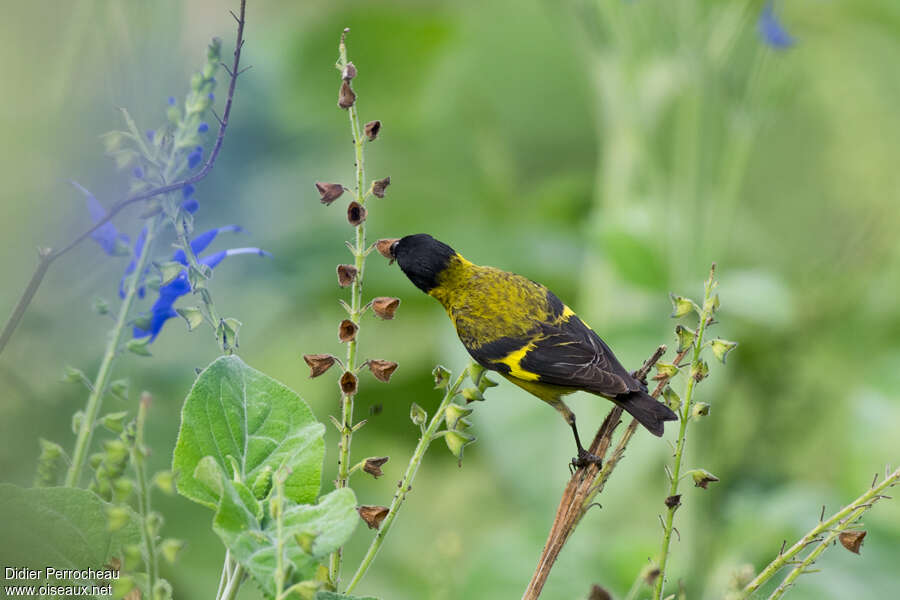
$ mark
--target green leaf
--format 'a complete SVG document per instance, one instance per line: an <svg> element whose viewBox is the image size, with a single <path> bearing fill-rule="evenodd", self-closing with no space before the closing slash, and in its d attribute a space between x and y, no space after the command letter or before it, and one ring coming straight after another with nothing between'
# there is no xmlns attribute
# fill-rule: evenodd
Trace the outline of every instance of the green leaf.
<svg viewBox="0 0 900 600"><path fill-rule="evenodd" d="M352 596L330 591L318 591L314 599L315 600L378 600L377 598L369 596L364 597Z"/></svg>
<svg viewBox="0 0 900 600"><path fill-rule="evenodd" d="M214 361L199 375L182 408L182 421L174 454L173 468L179 493L194 501L214 509L218 507L221 491L210 488L210 476L198 478L198 469L209 474L209 465L200 468L201 461L207 456L225 473L231 473L232 467L228 456L235 458L241 481L252 484L261 471L270 466L276 473L283 464L290 471L285 481L285 496L299 503L314 503L319 491L324 453L324 426L318 423L306 403L294 392L275 380L248 366L237 356L225 356Z"/></svg>
<svg viewBox="0 0 900 600"><path fill-rule="evenodd" d="M118 529L110 531L107 512L112 506L90 491L74 488L52 487L24 489L10 484L0 484L0 514L4 515L0 523L0 565L42 569L49 565L59 569L73 569L100 568L115 556L121 556L125 546L141 542L138 516L127 507L116 506L123 511Z"/></svg>
<svg viewBox="0 0 900 600"><path fill-rule="evenodd" d="M286 562L292 567L287 585L313 578L321 559L344 544L349 539L359 520L356 510L356 496L350 488L341 488L323 497L317 505L288 503L284 508L283 523L284 547ZM276 555L278 543L276 518L259 519L247 505L245 497L223 473L222 479L223 493L213 523L213 529L233 555L250 573L266 593L272 595L275 590ZM296 539L312 540L311 544L299 544Z"/></svg>

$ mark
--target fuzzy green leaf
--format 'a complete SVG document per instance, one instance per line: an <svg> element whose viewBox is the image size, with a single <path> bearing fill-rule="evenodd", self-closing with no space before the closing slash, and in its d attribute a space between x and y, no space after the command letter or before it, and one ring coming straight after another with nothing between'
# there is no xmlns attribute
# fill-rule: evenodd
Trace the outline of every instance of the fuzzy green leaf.
<svg viewBox="0 0 900 600"><path fill-rule="evenodd" d="M259 474L269 466L276 471L284 464L290 472L285 481L285 496L301 504L314 502L319 492L324 451L324 426L318 423L306 403L294 392L275 380L248 366L237 356L226 356L216 360L199 375L182 408L182 421L174 455L173 468L179 493L197 502L215 509L219 503L219 491L210 488L209 465L199 466L204 457L210 457L224 473L232 473L232 459L237 466L239 478L251 486ZM197 478L198 465L205 477Z"/></svg>
<svg viewBox="0 0 900 600"><path fill-rule="evenodd" d="M115 531L109 529L108 510L114 506L103 501L95 494L89 491L75 488L51 487L25 489L9 484L0 484L0 514L4 515L0 523L0 565L41 569L49 565L61 569L99 569L114 556L121 557L125 546L141 543L138 515L125 506L116 506L121 510L119 526Z"/></svg>

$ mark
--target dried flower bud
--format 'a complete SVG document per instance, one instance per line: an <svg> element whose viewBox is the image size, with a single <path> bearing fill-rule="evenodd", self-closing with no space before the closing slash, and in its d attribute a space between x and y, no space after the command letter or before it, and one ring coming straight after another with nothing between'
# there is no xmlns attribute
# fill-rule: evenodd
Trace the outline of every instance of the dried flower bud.
<svg viewBox="0 0 900 600"><path fill-rule="evenodd" d="M387 239L380 239L376 242L375 246L379 253L390 261L389 265L394 262L395 258L393 255L392 250L393 245L399 241L399 238L391 238Z"/></svg>
<svg viewBox="0 0 900 600"><path fill-rule="evenodd" d="M612 595L605 589L598 585L594 584L592 587L587 600L612 600Z"/></svg>
<svg viewBox="0 0 900 600"><path fill-rule="evenodd" d="M339 326L339 340L342 342L349 342L354 340L358 331L358 325L349 319L344 319Z"/></svg>
<svg viewBox="0 0 900 600"><path fill-rule="evenodd" d="M695 331L692 330L679 324L675 327L675 332L678 342L677 352L680 353L685 351L693 345L696 335Z"/></svg>
<svg viewBox="0 0 900 600"><path fill-rule="evenodd" d="M389 513L389 509L387 507L374 505L362 505L356 508L360 516L365 522L370 529L378 529L383 521Z"/></svg>
<svg viewBox="0 0 900 600"><path fill-rule="evenodd" d="M371 457L366 459L363 468L363 470L371 475L376 479L384 474L381 468L389 459L389 457L385 456L383 457Z"/></svg>
<svg viewBox="0 0 900 600"><path fill-rule="evenodd" d="M348 109L353 106L356 100L356 95L347 80L343 80L340 88L338 106L343 109Z"/></svg>
<svg viewBox="0 0 900 600"><path fill-rule="evenodd" d="M673 306L673 310L671 317L676 318L684 316L688 314L693 310L697 309L698 314L700 312L697 306L690 299L670 293L670 298Z"/></svg>
<svg viewBox="0 0 900 600"><path fill-rule="evenodd" d="M376 379L385 383L389 382L391 376L398 366L398 363L390 361L378 359L370 359L368 362L369 369Z"/></svg>
<svg viewBox="0 0 900 600"><path fill-rule="evenodd" d="M377 316L385 320L390 320L394 318L394 314L400 302L400 299L391 297L375 297L372 302L372 308Z"/></svg>
<svg viewBox="0 0 900 600"><path fill-rule="evenodd" d="M347 213L347 218L349 223L353 226L358 226L366 220L367 214L367 209L359 203L354 201L348 206Z"/></svg>
<svg viewBox="0 0 900 600"><path fill-rule="evenodd" d="M376 140L379 134L381 127L381 120L374 120L365 124L364 128L364 132L369 142Z"/></svg>
<svg viewBox="0 0 900 600"><path fill-rule="evenodd" d="M859 554L861 545L868 532L864 530L851 530L847 531L844 531L839 534L839 541L846 549L854 553Z"/></svg>
<svg viewBox="0 0 900 600"><path fill-rule="evenodd" d="M337 360L335 356L328 354L309 354L303 355L303 359L311 369L310 376L312 378L318 377L326 372L334 365Z"/></svg>
<svg viewBox="0 0 900 600"><path fill-rule="evenodd" d="M665 500L665 504L667 508L672 509L681 505L681 494L677 494L667 497Z"/></svg>
<svg viewBox="0 0 900 600"><path fill-rule="evenodd" d="M345 371L339 381L340 388L343 394L348 395L352 395L356 393L358 388L358 379L351 371Z"/></svg>
<svg viewBox="0 0 900 600"><path fill-rule="evenodd" d="M708 484L714 482L718 482L719 478L704 469L695 469L686 473L692 477L696 487L700 487L704 489L708 489Z"/></svg>
<svg viewBox="0 0 900 600"><path fill-rule="evenodd" d="M357 69L352 62L348 62L342 70L341 76L343 80L348 82L357 76Z"/></svg>
<svg viewBox="0 0 900 600"><path fill-rule="evenodd" d="M340 287L350 287L358 275L358 270L355 266L346 264L341 264L337 266L337 274Z"/></svg>
<svg viewBox="0 0 900 600"><path fill-rule="evenodd" d="M657 578L660 574L660 570L657 566L653 565L646 568L641 574L641 575L645 582L648 586L652 587Z"/></svg>
<svg viewBox="0 0 900 600"><path fill-rule="evenodd" d="M717 338L711 342L711 348L713 353L718 360L724 364L726 362L727 356L738 344L735 342Z"/></svg>
<svg viewBox="0 0 900 600"><path fill-rule="evenodd" d="M390 185L391 181L390 175L382 179L373 181L371 190L374 195L379 198L384 198L385 194L385 189Z"/></svg>
<svg viewBox="0 0 900 600"><path fill-rule="evenodd" d="M320 195L320 201L324 204L329 205L342 195L344 193L345 189L343 185L336 183L330 183L316 182L315 185Z"/></svg>

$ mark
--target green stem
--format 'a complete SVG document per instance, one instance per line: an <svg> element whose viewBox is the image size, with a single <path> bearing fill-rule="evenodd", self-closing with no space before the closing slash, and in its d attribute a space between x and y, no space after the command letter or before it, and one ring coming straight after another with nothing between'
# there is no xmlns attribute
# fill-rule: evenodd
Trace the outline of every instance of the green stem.
<svg viewBox="0 0 900 600"><path fill-rule="evenodd" d="M65 480L65 487L76 487L80 479L93 433L94 426L101 408L103 395L112 371L112 367L119 350L119 346L126 331L130 311L140 285L141 275L147 267L160 218L156 216L150 221L141 254L137 258L135 271L127 286L126 294L119 311L116 322L110 333L107 346L85 408L85 415L80 427L72 457L72 461Z"/></svg>
<svg viewBox="0 0 900 600"><path fill-rule="evenodd" d="M148 589L152 594L158 575L158 561L154 536L151 530L148 518L151 510L150 499L151 490L147 480L145 467L146 449L144 445L144 427L149 406L149 396L144 396L140 401L137 418L135 443L132 448L131 455L136 475L137 487L138 510L141 517L142 526L141 533L147 559Z"/></svg>
<svg viewBox="0 0 900 600"><path fill-rule="evenodd" d="M697 382L693 373L700 363L704 336L706 327L712 316L713 311L711 297L713 286L714 266L705 285L705 290L703 307L700 313L700 323L695 337L691 363L691 367L680 417L680 425L674 457L674 461L668 497L677 496L681 475L682 462L686 441L686 433L691 414L694 388ZM672 534L674 527L674 516L678 507L678 503L667 509L664 525L664 534L660 553L659 566L660 571L655 583L653 598L657 600L662 600L667 565Z"/></svg>
<svg viewBox="0 0 900 600"><path fill-rule="evenodd" d="M743 592L745 597L753 593L769 580L784 566L793 560L795 556L808 546L816 541L820 535L834 528L843 521L844 526L851 524L857 517L851 520L845 520L858 510L870 508L873 502L880 498L886 489L900 482L900 467L884 479L881 484L872 487L850 504L826 520L822 521L788 549L779 553L778 557L771 562L749 583L744 587Z"/></svg>
<svg viewBox="0 0 900 600"><path fill-rule="evenodd" d="M234 600L241 585L244 573L243 567L238 563L237 563L221 595L216 600Z"/></svg>
<svg viewBox="0 0 900 600"><path fill-rule="evenodd" d="M276 529L277 533L276 548L276 568L275 579L276 589L275 600L281 600L284 595L285 572L284 563L284 525L283 521L284 505L284 485L280 474L276 474L275 480L276 492L276 496L278 500L278 511L276 517Z"/></svg>
<svg viewBox="0 0 900 600"><path fill-rule="evenodd" d="M341 405L341 436L339 450L338 474L335 488L347 487L350 470L349 466L353 421L354 395L343 394ZM351 287L350 320L358 326L362 313L362 289L366 252L366 223L364 221L355 227L354 265L357 271ZM355 153L356 187L355 191L356 201L364 207L366 198L363 185L365 177L364 164L363 139L356 102L348 110ZM331 554L329 562L329 577L336 590L339 584L342 558L342 547ZM355 372L357 367L357 353L359 330L357 328L357 336L347 343L347 351L345 367L347 371ZM348 63L347 50L343 35L339 47L341 69Z"/></svg>
<svg viewBox="0 0 900 600"><path fill-rule="evenodd" d="M435 438L437 431L444 419L445 410L452 400L467 375L468 370L464 369L452 386L448 388L441 402L431 420L427 428L421 436L390 506L389 511L369 547L356 572L347 587L344 593L350 593L364 576L374 560L390 529L399 510L410 491L412 482L430 444Z"/></svg>

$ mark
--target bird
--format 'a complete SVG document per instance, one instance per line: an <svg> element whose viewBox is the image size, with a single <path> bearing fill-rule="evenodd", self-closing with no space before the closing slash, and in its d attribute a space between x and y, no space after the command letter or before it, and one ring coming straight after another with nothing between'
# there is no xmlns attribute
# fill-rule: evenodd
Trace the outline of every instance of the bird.
<svg viewBox="0 0 900 600"><path fill-rule="evenodd" d="M497 372L509 381L547 403L559 412L571 428L578 449L573 465L599 464L601 459L584 448L579 437L575 415L563 400L564 396L581 390L608 399L619 405L655 436L663 436L664 422L678 419L672 410L648 394L646 385L623 367L607 344L568 306L546 287L523 276L492 267L475 265L448 245L427 234L419 233L393 240L388 249L390 257L416 287L439 302L444 307L463 345L474 360L486 369Z"/></svg>

